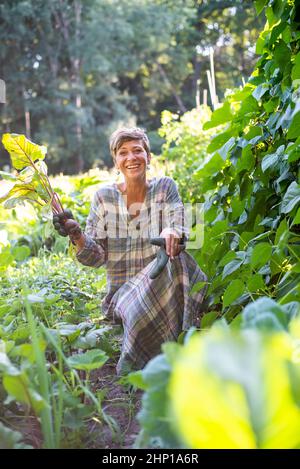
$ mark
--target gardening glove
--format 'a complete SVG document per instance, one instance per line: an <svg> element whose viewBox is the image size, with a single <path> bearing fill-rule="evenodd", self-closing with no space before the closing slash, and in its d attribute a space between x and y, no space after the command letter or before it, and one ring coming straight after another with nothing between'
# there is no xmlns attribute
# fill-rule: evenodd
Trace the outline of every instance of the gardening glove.
<svg viewBox="0 0 300 469"><path fill-rule="evenodd" d="M72 212L68 209L61 213L60 213L53 216L53 223L55 228L61 236L69 236L72 243L75 244L75 241L79 239L83 235L79 224L74 219Z"/></svg>

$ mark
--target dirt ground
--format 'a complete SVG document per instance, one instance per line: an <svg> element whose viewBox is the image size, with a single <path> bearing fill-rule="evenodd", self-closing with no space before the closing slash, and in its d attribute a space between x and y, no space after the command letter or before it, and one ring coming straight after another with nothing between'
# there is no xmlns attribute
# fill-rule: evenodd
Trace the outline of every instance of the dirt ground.
<svg viewBox="0 0 300 469"><path fill-rule="evenodd" d="M97 425L94 426L94 431L99 432L99 436L90 448L130 448L132 447L139 432L139 425L136 417L141 405L142 390L133 391L118 383L120 378L116 376L115 369L115 363L108 362L100 369L95 371L91 376L93 383L92 388L94 392L98 389L105 389L105 397L102 404L104 412L111 417L115 421L117 428L116 433L112 432L109 425L105 424L100 432ZM91 431L93 431L93 426L91 426Z"/></svg>
<svg viewBox="0 0 300 469"><path fill-rule="evenodd" d="M86 424L85 431L79 430L79 439L74 438L74 434L66 435L62 443L64 447L70 448L103 449L119 448L119 449L132 447L139 432L139 426L136 418L137 414L141 407L142 390L134 391L119 383L120 378L116 374L115 368L116 363L110 360L101 368L93 371L90 376L91 382L91 388L93 392L101 391L103 398L101 406L106 418L98 419L100 418L90 419ZM12 429L20 432L23 435L22 442L35 448L43 448L43 439L40 424L35 415L24 415L24 409L21 405L13 404L13 410L6 410L5 415L1 416L0 420L5 425Z"/></svg>

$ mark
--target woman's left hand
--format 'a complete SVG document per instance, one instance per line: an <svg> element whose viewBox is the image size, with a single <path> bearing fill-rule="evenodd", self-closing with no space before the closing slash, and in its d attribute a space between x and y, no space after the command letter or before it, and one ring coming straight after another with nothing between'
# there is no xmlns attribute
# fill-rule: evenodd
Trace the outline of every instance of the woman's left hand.
<svg viewBox="0 0 300 469"><path fill-rule="evenodd" d="M161 232L160 237L161 237L165 238L166 242L166 251L167 255L169 255L171 260L181 252L181 247L179 246L180 238L177 232L176 231L169 228L166 228Z"/></svg>

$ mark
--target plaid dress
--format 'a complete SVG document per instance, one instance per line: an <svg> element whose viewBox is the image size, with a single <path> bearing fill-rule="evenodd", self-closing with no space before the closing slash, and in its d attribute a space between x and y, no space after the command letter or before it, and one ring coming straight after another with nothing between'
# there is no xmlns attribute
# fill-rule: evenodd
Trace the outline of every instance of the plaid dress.
<svg viewBox="0 0 300 469"><path fill-rule="evenodd" d="M164 228L171 228L177 232L179 236L188 236L183 205L174 181L168 177L150 179L145 199L138 216L133 218L129 215L124 197L116 183L101 187L94 195L85 230L86 243L83 249L77 253L77 259L82 264L95 267L105 264L107 272L107 292L102 304L103 313L109 318L123 324L124 332L121 354L117 367L117 373L122 374L134 369L140 369L153 357L159 353L163 342L176 340L181 332L196 324L207 289L207 285L195 293L189 292L197 282L207 281L207 278L190 254L184 251L167 263L166 267L156 279L150 279L149 274L156 261L157 247L150 244L149 238L158 236Z"/></svg>

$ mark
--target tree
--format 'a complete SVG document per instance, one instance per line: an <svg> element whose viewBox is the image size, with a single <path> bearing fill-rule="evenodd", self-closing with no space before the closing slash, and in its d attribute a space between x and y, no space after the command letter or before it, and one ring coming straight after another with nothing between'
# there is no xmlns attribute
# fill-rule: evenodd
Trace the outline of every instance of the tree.
<svg viewBox="0 0 300 469"><path fill-rule="evenodd" d="M27 0L5 0L0 5L1 77L7 81L7 105L3 107L0 122L0 131L24 133L35 141L48 145L49 166L52 171L77 172L95 165L112 165L107 140L112 130L123 124L144 126L150 131L155 151L159 152L161 141L157 136L161 112L166 108L173 112L183 113L195 105L195 82L200 76L205 87L205 71L208 66L206 57L198 54L225 34L230 36L230 45L216 48L216 76L220 98L224 87L231 87L240 77L241 72L247 72L248 63L246 59L240 71L238 65L241 52L235 52L234 46L241 36L239 31L242 13L246 17L238 0L230 2L220 1L207 2L156 0ZM249 32L254 27L253 16L249 8ZM0 160L2 165L8 159L1 148ZM219 24L216 29L210 27L217 19ZM244 41L240 45L242 51L248 44ZM224 58L223 64L219 59L223 52ZM229 56L235 57L231 65ZM232 13L236 4L236 16Z"/></svg>

